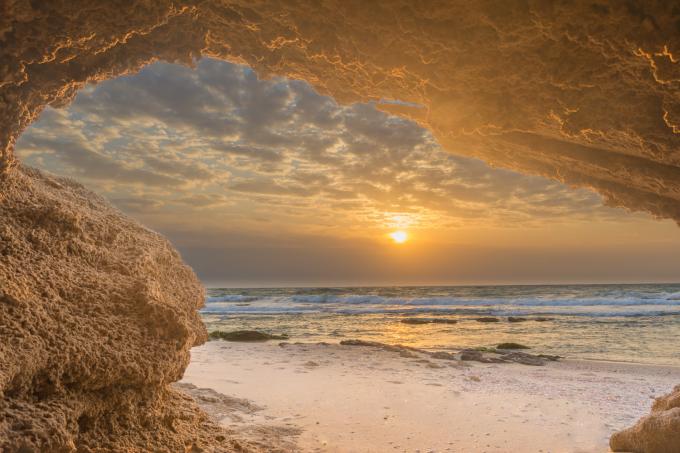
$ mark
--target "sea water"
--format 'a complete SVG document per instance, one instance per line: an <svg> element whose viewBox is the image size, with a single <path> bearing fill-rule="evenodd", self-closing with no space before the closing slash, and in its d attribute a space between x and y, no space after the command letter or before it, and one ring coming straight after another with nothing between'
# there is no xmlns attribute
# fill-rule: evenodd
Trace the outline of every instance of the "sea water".
<svg viewBox="0 0 680 453"><path fill-rule="evenodd" d="M472 347L491 347L501 342L516 342L531 347L534 352L556 354L570 358L680 365L680 284L648 284L644 285L589 285L401 287L275 288L210 288L202 315L209 330L234 330L249 329L289 335L291 341L314 342L334 342L352 338L413 346L436 350L455 350ZM457 323L408 324L402 321L412 318L447 320ZM477 321L482 317L495 317L499 322L488 323ZM527 318L522 322L509 322L508 317Z"/></svg>

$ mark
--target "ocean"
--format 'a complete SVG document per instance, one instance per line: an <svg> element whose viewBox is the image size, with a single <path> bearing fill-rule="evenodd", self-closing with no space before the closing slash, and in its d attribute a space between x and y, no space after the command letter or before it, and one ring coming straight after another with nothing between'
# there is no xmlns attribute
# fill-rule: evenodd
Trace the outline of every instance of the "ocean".
<svg viewBox="0 0 680 453"><path fill-rule="evenodd" d="M313 342L333 342L353 338L439 350L454 350L472 347L489 347L502 342L517 342L531 347L533 352L555 354L568 358L680 365L680 284L645 284L641 285L588 285L372 287L300 288L209 288L206 304L201 313L209 331L250 329L289 335L290 341ZM402 321L414 318L435 322L411 324ZM498 322L479 322L482 317L498 318Z"/></svg>

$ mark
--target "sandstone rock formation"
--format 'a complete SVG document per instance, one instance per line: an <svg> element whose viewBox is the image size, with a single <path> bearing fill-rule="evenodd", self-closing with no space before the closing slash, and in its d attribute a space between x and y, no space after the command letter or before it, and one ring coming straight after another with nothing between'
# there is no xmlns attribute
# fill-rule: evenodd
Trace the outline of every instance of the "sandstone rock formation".
<svg viewBox="0 0 680 453"><path fill-rule="evenodd" d="M46 2L7 0L0 4L0 119L0 168L13 165L12 145L21 131L48 105L64 106L82 85L133 71L156 59L188 63L202 55L248 63L262 76L279 75L308 80L319 90L343 102L393 100L381 104L382 109L414 119L431 130L444 147L454 152L478 157L492 164L599 190L610 204L680 220L680 31L680 10L673 2L584 0L564 2L533 0L428 2L427 7L404 0L373 2L330 0L322 3L275 0L218 0L89 2L82 0L57 0Z"/></svg>
<svg viewBox="0 0 680 453"><path fill-rule="evenodd" d="M164 239L127 219L78 185L19 167L12 150L18 135L48 106L65 106L83 85L134 71L157 59L188 64L202 55L250 64L261 76L280 75L304 79L341 102L380 101L382 109L411 118L431 130L446 149L505 167L595 189L611 204L680 221L680 9L673 2L584 0L432 1L425 8L407 0L364 2L353 0L311 2L280 0L122 0L114 2L2 0L0 4L0 358L0 438L5 449L27 451L122 451L166 445L170 452L191 449L194 443L213 442L213 428L183 397L166 386L183 374L190 346L206 339L196 313L202 294L196 279ZM632 432L615 439L634 438Z"/></svg>
<svg viewBox="0 0 680 453"><path fill-rule="evenodd" d="M208 420L189 398L167 386L181 377L189 359L189 348L206 340L206 332L196 311L203 303L203 288L193 273L164 238L122 215L99 197L69 180L46 176L37 171L18 166L0 177L0 434L0 452L58 452L193 451L209 447L216 451L233 451L222 431Z"/></svg>
<svg viewBox="0 0 680 453"><path fill-rule="evenodd" d="M675 453L680 451L680 386L676 386L674 390L669 394L656 399L653 405L651 414L639 420L635 426L614 434L610 440L610 446L613 451L618 452L651 453Z"/></svg>

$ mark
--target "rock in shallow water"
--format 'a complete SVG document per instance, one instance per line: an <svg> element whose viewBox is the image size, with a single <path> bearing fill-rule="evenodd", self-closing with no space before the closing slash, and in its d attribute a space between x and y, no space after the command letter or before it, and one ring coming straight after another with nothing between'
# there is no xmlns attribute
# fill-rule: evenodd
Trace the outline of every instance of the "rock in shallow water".
<svg viewBox="0 0 680 453"><path fill-rule="evenodd" d="M511 350L516 349L514 350L521 349L530 349L530 347L518 343L510 342L505 342L507 343L502 343L497 345L496 348L499 349L509 349Z"/></svg>
<svg viewBox="0 0 680 453"><path fill-rule="evenodd" d="M405 318L400 321L405 324L419 325L422 324L456 324L457 320L445 318Z"/></svg>
<svg viewBox="0 0 680 453"><path fill-rule="evenodd" d="M0 176L0 408L0 452L139 451L177 452L209 446L215 451L231 451L227 441L219 448L213 438L221 432L189 399L167 386L181 377L189 361L189 349L208 338L197 311L204 301L203 287L166 239L120 213L98 196L70 180L52 177L26 167L15 167Z"/></svg>
<svg viewBox="0 0 680 453"><path fill-rule="evenodd" d="M524 322L528 321L528 319L523 317L516 317L510 316L509 318L508 316L508 321L512 323Z"/></svg>
<svg viewBox="0 0 680 453"><path fill-rule="evenodd" d="M285 340L289 338L287 335L274 335L259 331L245 330L235 331L228 332L218 331L214 331L209 334L209 339L214 340L219 339L228 341L241 342L255 342L273 340Z"/></svg>
<svg viewBox="0 0 680 453"><path fill-rule="evenodd" d="M499 319L495 317L479 317L481 318L476 318L476 321L483 323L495 323L500 322L500 319Z"/></svg>

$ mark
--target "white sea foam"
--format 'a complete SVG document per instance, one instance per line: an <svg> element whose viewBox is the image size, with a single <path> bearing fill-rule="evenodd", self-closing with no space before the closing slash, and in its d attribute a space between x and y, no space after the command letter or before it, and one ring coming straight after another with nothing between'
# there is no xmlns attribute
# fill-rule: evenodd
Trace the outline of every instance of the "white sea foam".
<svg viewBox="0 0 680 453"><path fill-rule="evenodd" d="M207 303L222 302L249 302L254 301L258 299L258 297L238 294L230 294L226 295L212 297L208 297L206 300Z"/></svg>
<svg viewBox="0 0 680 453"><path fill-rule="evenodd" d="M478 298L442 296L426 297L412 297L384 296L372 294L268 294L257 295L241 294L222 294L208 298L204 313L253 314L290 314L313 313L364 314L429 313L433 314L466 315L522 316L539 315L543 316L616 317L662 316L680 314L680 292L648 292L613 290L601 295L586 291L568 295L571 297L556 297L548 293L534 294L530 297L507 297L515 294L504 295L501 290L495 297Z"/></svg>
<svg viewBox="0 0 680 453"><path fill-rule="evenodd" d="M611 301L464 301L456 300L445 301L417 300L373 299L369 302L360 303L354 298L349 303L340 298L334 301L314 302L297 302L289 298L259 298L246 305L220 301L216 302L209 301L202 312L206 313L245 314L292 314L315 313L360 314L423 314L454 315L533 316L618 317L630 317L680 315L680 303L670 303L664 300L647 300L640 303L629 301L619 301L615 304Z"/></svg>

